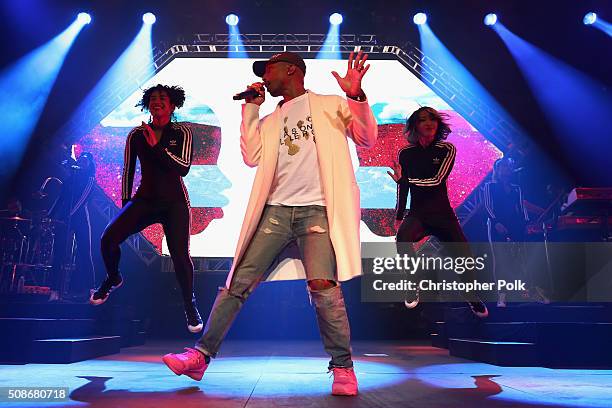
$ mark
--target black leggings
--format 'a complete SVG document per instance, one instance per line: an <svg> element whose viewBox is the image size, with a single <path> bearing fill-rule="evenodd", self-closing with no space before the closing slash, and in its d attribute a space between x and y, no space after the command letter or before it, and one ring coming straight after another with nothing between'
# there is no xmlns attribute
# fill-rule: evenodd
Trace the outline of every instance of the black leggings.
<svg viewBox="0 0 612 408"><path fill-rule="evenodd" d="M444 213L440 214L417 214L410 212L404 218L401 225L398 230L396 240L403 243L412 242L417 242L428 236L434 236L442 242L457 243L467 243L467 240L456 217L453 213L449 214ZM455 247L463 250L467 250L461 245ZM456 254L465 256L463 252ZM468 252L470 247L467 247Z"/></svg>
<svg viewBox="0 0 612 408"><path fill-rule="evenodd" d="M398 246L398 253L406 253L410 256L416 256L412 245L400 245L403 243L415 243L428 236L435 236L441 243L454 243L446 248L452 257L473 257L470 247L457 218L454 213L443 213L421 214L409 212L404 218L398 230L396 238ZM460 275L461 280L465 282L474 280L477 277L472 269Z"/></svg>
<svg viewBox="0 0 612 408"><path fill-rule="evenodd" d="M164 201L140 199L136 198L130 201L110 223L106 228L101 239L101 251L108 276L113 276L119 274L119 262L121 253L120 244L131 235L139 232L151 224L158 223L162 224L166 238L169 251L173 262L177 280L180 286L183 300L186 305L191 303L193 298L193 265L189 252L190 224L190 208L186 201Z"/></svg>

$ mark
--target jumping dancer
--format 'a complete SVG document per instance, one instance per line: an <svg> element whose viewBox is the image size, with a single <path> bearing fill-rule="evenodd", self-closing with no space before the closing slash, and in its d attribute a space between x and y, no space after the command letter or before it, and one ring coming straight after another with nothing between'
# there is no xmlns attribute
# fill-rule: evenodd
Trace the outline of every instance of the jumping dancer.
<svg viewBox="0 0 612 408"><path fill-rule="evenodd" d="M456 150L454 144L444 141L451 131L442 114L429 107L421 107L412 114L407 121L405 131L409 144L399 152L397 163L389 174L397 183L396 227L398 244L418 242L427 236L436 236L441 242L456 243L448 248L455 256L472 257L471 252L465 236L449 201L446 182L454 164ZM486 305L476 296L472 296L467 300L473 313L479 317L485 317L489 314ZM408 308L416 307L419 301L419 292L409 292L405 303ZM411 194L410 211L404 216L409 190ZM460 276L464 280L471 280L472 276L466 272Z"/></svg>
<svg viewBox="0 0 612 408"><path fill-rule="evenodd" d="M193 266L189 253L190 221L190 205L187 191L182 179L189 172L192 155L192 132L186 124L171 121L175 108L182 108L186 95L181 87L158 85L144 91L142 98L138 105L151 113L152 122L134 128L128 135L125 149L122 182L122 210L109 224L102 235L101 248L107 276L99 288L92 292L90 302L95 305L102 304L108 299L110 292L123 284L123 278L119 272L120 244L128 237L155 223L162 224L180 288L184 304L188 330L195 333L201 331L203 326L193 292ZM140 160L142 176L141 183L133 198L131 194L136 161L136 157Z"/></svg>

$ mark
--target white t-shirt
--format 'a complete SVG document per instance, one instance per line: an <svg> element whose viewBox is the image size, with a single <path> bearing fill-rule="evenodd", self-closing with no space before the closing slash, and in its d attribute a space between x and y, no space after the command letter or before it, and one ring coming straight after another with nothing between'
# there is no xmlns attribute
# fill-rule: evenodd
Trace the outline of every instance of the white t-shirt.
<svg viewBox="0 0 612 408"><path fill-rule="evenodd" d="M325 202L320 177L315 138L309 104L308 92L285 103L280 107L281 113L280 147L274 180L266 203L273 205L302 206L311 205L319 205L324 206Z"/></svg>

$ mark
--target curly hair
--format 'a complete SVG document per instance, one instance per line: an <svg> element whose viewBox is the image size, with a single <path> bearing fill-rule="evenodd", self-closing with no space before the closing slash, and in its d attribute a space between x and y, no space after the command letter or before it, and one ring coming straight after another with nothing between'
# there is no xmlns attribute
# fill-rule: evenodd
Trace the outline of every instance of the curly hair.
<svg viewBox="0 0 612 408"><path fill-rule="evenodd" d="M171 102L177 109L182 107L185 101L185 91L179 86L170 86L158 84L145 90L141 99L135 107L141 107L141 111L148 110L149 105L151 96L154 91L165 92L168 96Z"/></svg>
<svg viewBox="0 0 612 408"><path fill-rule="evenodd" d="M410 143L414 144L418 142L418 138L416 134L416 126L420 113L424 111L428 113L431 119L437 121L438 125L434 140L437 141L446 139L451 132L450 126L447 122L449 117L446 113L441 113L430 107L425 106L418 109L414 112L411 115L407 120L405 127L404 133Z"/></svg>

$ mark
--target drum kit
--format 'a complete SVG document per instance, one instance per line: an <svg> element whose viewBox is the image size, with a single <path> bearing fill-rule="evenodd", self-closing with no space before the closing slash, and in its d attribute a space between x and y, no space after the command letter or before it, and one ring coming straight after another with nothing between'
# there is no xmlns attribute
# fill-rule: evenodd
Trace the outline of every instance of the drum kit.
<svg viewBox="0 0 612 408"><path fill-rule="evenodd" d="M72 208L76 192L77 171L85 171L94 164L89 153L82 153L78 160L67 159L59 163L72 175L63 181L53 176L47 177L37 191L32 193L29 202L31 210L22 212L21 202L15 197L10 197L4 210L0 209L0 294L24 293L49 295L49 300L65 300L65 296L70 297L69 289L71 277L75 274L77 245L72 223Z"/></svg>
<svg viewBox="0 0 612 408"><path fill-rule="evenodd" d="M30 293L49 294L50 290L53 268L61 254L56 253L56 244L62 236L60 232L65 222L49 218L46 211L31 213L31 219L16 215L0 217L0 293Z"/></svg>

